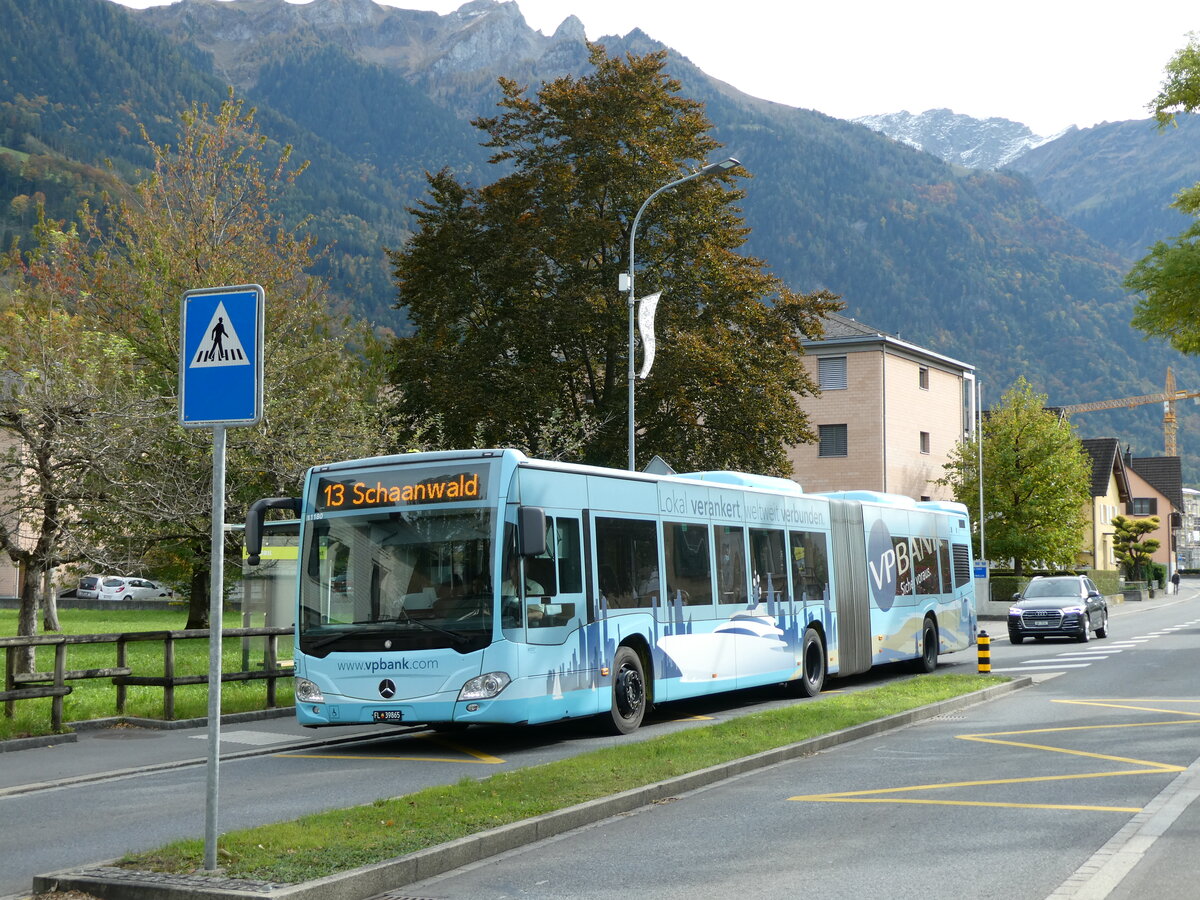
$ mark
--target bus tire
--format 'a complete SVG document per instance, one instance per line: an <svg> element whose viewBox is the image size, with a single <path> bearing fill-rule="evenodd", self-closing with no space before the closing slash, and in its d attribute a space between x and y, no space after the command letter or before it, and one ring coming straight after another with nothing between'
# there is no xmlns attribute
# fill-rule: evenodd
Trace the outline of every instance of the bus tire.
<svg viewBox="0 0 1200 900"><path fill-rule="evenodd" d="M916 670L921 673L928 674L936 670L938 659L938 634L936 624L932 618L926 617L923 622L921 634L921 641L920 654L915 661Z"/></svg>
<svg viewBox="0 0 1200 900"><path fill-rule="evenodd" d="M645 715L647 695L645 675L641 658L634 649L625 644L617 648L612 665L612 695L609 715L606 724L613 734L630 734L639 728Z"/></svg>
<svg viewBox="0 0 1200 900"><path fill-rule="evenodd" d="M798 677L787 683L790 691L795 694L806 697L815 697L821 692L827 673L827 667L824 643L816 628L807 627L802 638L799 663L800 673Z"/></svg>

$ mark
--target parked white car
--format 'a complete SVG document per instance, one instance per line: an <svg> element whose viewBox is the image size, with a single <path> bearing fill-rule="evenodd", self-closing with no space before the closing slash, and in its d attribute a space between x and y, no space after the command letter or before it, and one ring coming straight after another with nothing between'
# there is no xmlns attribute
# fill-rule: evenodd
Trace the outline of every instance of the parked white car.
<svg viewBox="0 0 1200 900"><path fill-rule="evenodd" d="M99 600L132 600L165 598L173 596L173 592L165 586L143 578L129 577L106 576L101 582L99 593Z"/></svg>
<svg viewBox="0 0 1200 900"><path fill-rule="evenodd" d="M88 575L80 578L77 585L75 596L80 599L98 599L102 578L104 577L99 575Z"/></svg>

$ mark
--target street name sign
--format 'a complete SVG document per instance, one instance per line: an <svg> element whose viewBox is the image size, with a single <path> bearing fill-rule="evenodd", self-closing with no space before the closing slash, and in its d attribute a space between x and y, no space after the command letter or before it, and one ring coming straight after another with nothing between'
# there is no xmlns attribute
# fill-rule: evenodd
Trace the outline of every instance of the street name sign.
<svg viewBox="0 0 1200 900"><path fill-rule="evenodd" d="M179 374L179 423L186 428L251 425L261 421L263 410L263 366L264 290L258 284L193 290L185 293L181 310L181 326Z"/></svg>

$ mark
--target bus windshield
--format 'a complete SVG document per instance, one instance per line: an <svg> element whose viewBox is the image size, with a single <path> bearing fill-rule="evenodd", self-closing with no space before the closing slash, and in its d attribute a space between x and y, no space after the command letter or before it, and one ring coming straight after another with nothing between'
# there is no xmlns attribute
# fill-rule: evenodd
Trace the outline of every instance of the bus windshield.
<svg viewBox="0 0 1200 900"><path fill-rule="evenodd" d="M332 652L377 650L385 639L387 649L404 650L450 648L465 652L480 649L491 641L493 609L491 574L494 510L481 508L459 509L409 509L331 517L314 521L309 532L300 587L300 650L320 657Z"/></svg>

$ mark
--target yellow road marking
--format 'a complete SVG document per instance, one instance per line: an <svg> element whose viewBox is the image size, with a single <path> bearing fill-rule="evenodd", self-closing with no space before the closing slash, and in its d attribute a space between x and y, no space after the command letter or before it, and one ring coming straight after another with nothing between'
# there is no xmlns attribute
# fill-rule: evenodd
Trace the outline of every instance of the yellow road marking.
<svg viewBox="0 0 1200 900"><path fill-rule="evenodd" d="M1140 807L1126 807L1056 804L1021 803L977 800L950 800L897 797L901 793L925 792L956 788L1004 785L1150 774L1179 773L1187 767L1056 746L1002 739L1026 735L1094 731L1119 728L1140 728L1185 725L1200 725L1200 715L1156 706L1139 706L1131 704L1162 704L1162 699L1140 700L1057 700L1053 702L1190 716L1194 718L1143 723L1123 723L1089 726L1069 726L1001 732L957 735L958 739L1075 756L1128 765L1134 768L1088 773L1034 776L1020 778L979 780L797 796L788 798L794 801L854 803L890 803L1118 812L1135 813L1142 811ZM1200 699L1165 702L1200 703Z"/></svg>
<svg viewBox="0 0 1200 900"><path fill-rule="evenodd" d="M1036 804L1028 803L975 801L959 801L893 798L883 799L846 799L840 795L815 795L803 797L793 797L788 799L796 800L855 803L891 803L925 805L962 806L991 807L1054 810L1101 811L1137 813L1142 812L1142 807L1116 807L1073 805Z"/></svg>
<svg viewBox="0 0 1200 900"><path fill-rule="evenodd" d="M455 757L415 756L406 755L402 756L378 755L364 753L354 754L324 754L280 753L275 756L282 758L341 759L383 760L396 761L419 761L482 764L500 764L506 760L468 748L442 738L425 735L412 735L412 737L441 745L448 749L456 751L470 758Z"/></svg>

